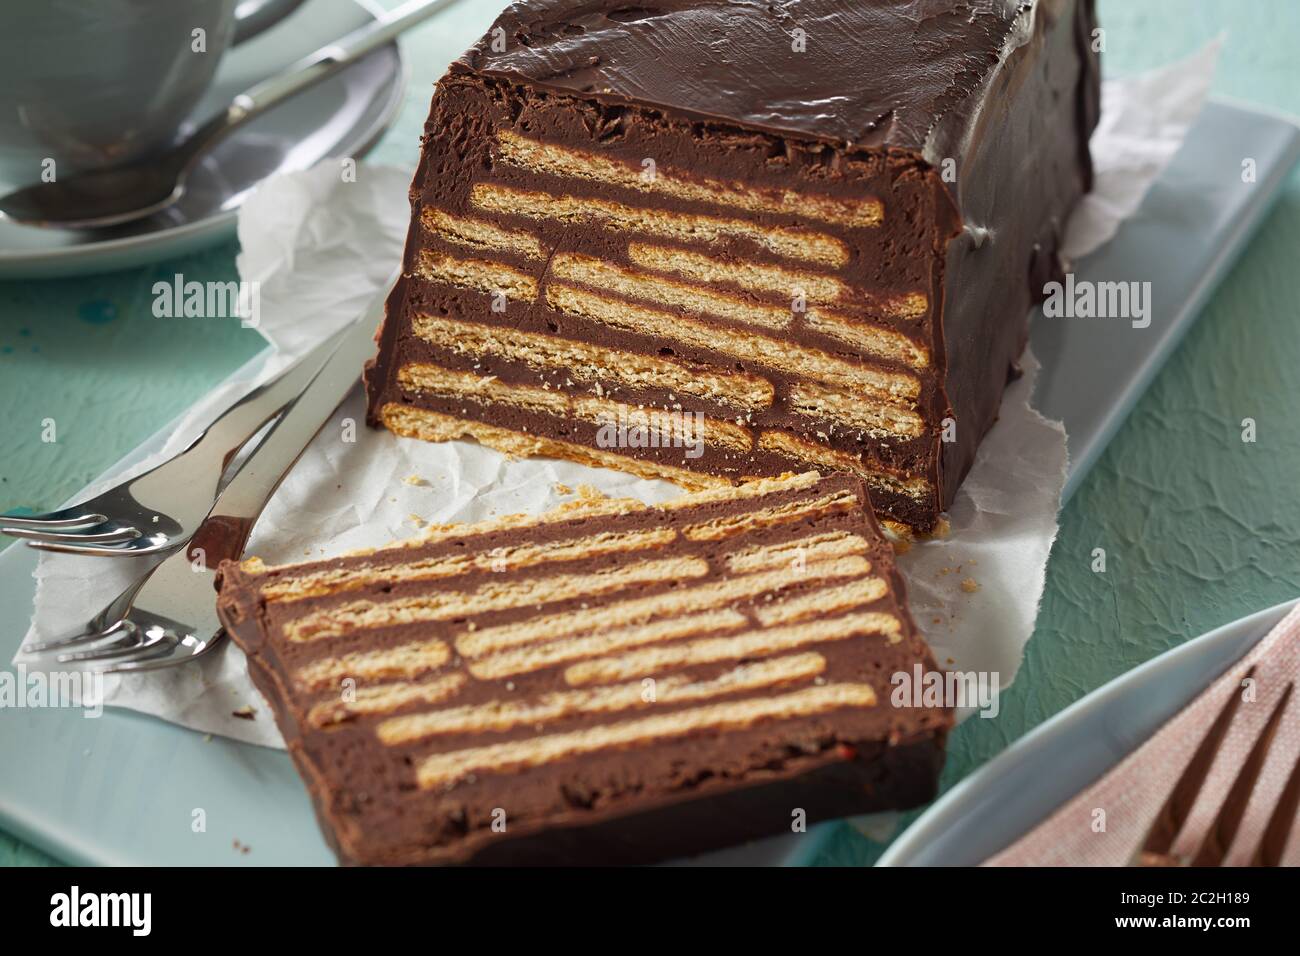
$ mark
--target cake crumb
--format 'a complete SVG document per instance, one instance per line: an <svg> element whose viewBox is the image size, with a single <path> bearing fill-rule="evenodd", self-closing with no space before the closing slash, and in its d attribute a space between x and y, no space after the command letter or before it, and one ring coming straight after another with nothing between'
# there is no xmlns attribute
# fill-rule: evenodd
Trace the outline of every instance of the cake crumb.
<svg viewBox="0 0 1300 956"><path fill-rule="evenodd" d="M426 524L425 520L419 515L415 513L410 513L407 519L417 528L424 528Z"/></svg>
<svg viewBox="0 0 1300 956"><path fill-rule="evenodd" d="M246 705L238 709L232 711L232 716L239 719L248 720L254 720L256 711L251 705Z"/></svg>
<svg viewBox="0 0 1300 956"><path fill-rule="evenodd" d="M403 483L411 486L424 487L429 485L428 481L418 475L412 474L403 478Z"/></svg>
<svg viewBox="0 0 1300 956"><path fill-rule="evenodd" d="M559 496L569 496L574 494L573 490L564 483L556 482L553 486L554 493Z"/></svg>
<svg viewBox="0 0 1300 956"><path fill-rule="evenodd" d="M968 577L961 582L961 589L968 594L977 592L980 588L980 584L972 578Z"/></svg>
<svg viewBox="0 0 1300 956"><path fill-rule="evenodd" d="M243 843L237 838L232 841L232 848L237 852L243 855L247 855L251 851L251 847Z"/></svg>

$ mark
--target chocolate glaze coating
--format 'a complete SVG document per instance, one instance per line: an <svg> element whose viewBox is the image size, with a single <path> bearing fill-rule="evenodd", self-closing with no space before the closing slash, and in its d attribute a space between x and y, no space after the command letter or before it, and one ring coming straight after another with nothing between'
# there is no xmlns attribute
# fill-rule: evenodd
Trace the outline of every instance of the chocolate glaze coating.
<svg viewBox="0 0 1300 956"><path fill-rule="evenodd" d="M604 0L527 0L510 5L494 26L506 31L507 50L494 53L490 33L459 61L464 68L615 104L647 103L702 119L717 120L781 135L789 134L842 147L894 148L921 152L937 135L952 138L967 120L960 109L1018 41L1026 19L1025 4L1012 0L982 0L960 4L939 0L647 0L637 4Z"/></svg>
<svg viewBox="0 0 1300 956"><path fill-rule="evenodd" d="M922 373L917 409L929 427L920 439L879 438L786 412L780 401L784 375L719 353L672 343L676 358L763 375L777 383L778 401L753 426L781 429L930 482L933 495L919 500L872 488L877 511L922 531L931 531L969 470L1027 340L1027 313L1061 269L1056 252L1069 210L1092 181L1087 140L1099 116L1099 66L1092 49L1093 0L971 0L789 0L672 0L634 4L609 0L529 0L509 6L492 30L448 71L435 96L411 198L417 212L408 241L406 270L413 273L420 251L440 244L419 228L418 211L429 206L472 217L471 188L484 181L528 190L529 175L494 160L492 139L500 129L584 149L635 168L650 155L665 169L752 186L847 199L876 198L884 207L879 228L850 228L765 212L751 216L763 228L814 228L844 243L850 254L843 266L817 265L852 286L882 295L925 292L931 309L916 322L871 315L871 319L928 345L935 361ZM405 278L394 292L376 363L367 373L372 425L387 401L454 411L399 388L396 367L430 352L406 327L410 314L423 311L654 354L664 342L553 311L544 301L549 275L541 268L539 301L495 315L481 293ZM626 262L625 239L616 232L501 215L501 225L535 231L548 249ZM748 457L712 451L698 462L677 465L739 476L799 469L799 463L761 452ZM888 369L891 362L863 356L797 322L784 333L791 342ZM716 246L723 259L762 263L772 258L755 244L733 238ZM484 419L549 435L554 429L544 420L495 409ZM584 199L626 199L609 186L572 179L565 190ZM716 206L656 194L654 207L689 214L716 213ZM480 371L523 382L528 376L500 362ZM664 394L616 396L653 407L671 405ZM944 419L956 422L953 440L941 441ZM753 290L732 289L755 301L776 302ZM683 402L685 409L717 414L702 403Z"/></svg>

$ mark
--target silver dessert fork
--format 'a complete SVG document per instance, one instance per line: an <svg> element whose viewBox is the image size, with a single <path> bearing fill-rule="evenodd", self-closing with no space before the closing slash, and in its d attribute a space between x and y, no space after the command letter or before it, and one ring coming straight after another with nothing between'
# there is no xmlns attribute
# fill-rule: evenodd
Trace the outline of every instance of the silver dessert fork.
<svg viewBox="0 0 1300 956"><path fill-rule="evenodd" d="M66 651L58 656L60 662L87 662L108 673L158 669L189 661L209 652L224 636L215 613L214 575L221 560L239 558L256 521L283 478L356 383L362 363L373 351L373 337L384 310L384 296L380 296L364 315L344 331L340 344L298 398L294 399L219 496L186 548L169 556L93 618L83 632L24 648L30 652ZM91 644L85 651L67 649Z"/></svg>
<svg viewBox="0 0 1300 956"><path fill-rule="evenodd" d="M225 411L179 455L82 503L41 515L0 515L0 533L25 539L31 547L46 551L128 558L171 551L189 540L214 502L221 479L237 452L306 387L342 339L345 332L339 330L277 377L250 392Z"/></svg>

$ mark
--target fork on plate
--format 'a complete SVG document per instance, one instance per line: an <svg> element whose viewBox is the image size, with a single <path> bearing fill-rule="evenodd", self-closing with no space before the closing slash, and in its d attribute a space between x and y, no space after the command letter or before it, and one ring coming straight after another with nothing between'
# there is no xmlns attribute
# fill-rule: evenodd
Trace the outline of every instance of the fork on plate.
<svg viewBox="0 0 1300 956"><path fill-rule="evenodd" d="M301 393L341 341L344 331L339 331L270 382L261 385L221 414L182 452L166 462L84 502L45 514L22 516L0 514L0 533L27 540L30 546L45 551L111 557L133 557L161 554L178 548L194 535L217 495L223 477L235 456L259 431Z"/></svg>
<svg viewBox="0 0 1300 956"><path fill-rule="evenodd" d="M255 522L287 472L357 383L359 368L373 350L373 337L384 310L383 295L361 317L340 333L333 352L294 399L222 490L187 545L160 562L89 621L82 631L23 648L30 653L57 653L59 662L79 662L108 673L152 670L187 662L212 651L224 635L215 612L214 573L222 560L240 558Z"/></svg>
<svg viewBox="0 0 1300 956"><path fill-rule="evenodd" d="M1192 815L1193 809L1210 776L1212 766L1240 708L1242 695L1236 687L1179 777L1130 865L1145 867L1178 866L1223 866L1245 817L1250 798L1269 761L1273 743L1283 722L1288 719L1288 709L1295 687L1289 682L1262 727L1255 735L1248 754L1193 854L1175 852ZM1296 759L1277 803L1252 852L1250 866L1277 866L1300 811L1300 758ZM1248 678L1255 672L1253 667L1243 677Z"/></svg>

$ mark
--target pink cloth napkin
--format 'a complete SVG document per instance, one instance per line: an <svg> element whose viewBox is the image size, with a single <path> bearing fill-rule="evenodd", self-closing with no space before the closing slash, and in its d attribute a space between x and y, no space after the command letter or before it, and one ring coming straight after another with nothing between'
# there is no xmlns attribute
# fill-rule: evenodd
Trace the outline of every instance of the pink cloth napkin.
<svg viewBox="0 0 1300 956"><path fill-rule="evenodd" d="M1300 681L1300 609L1298 605L1257 645L1145 743L1101 779L1076 796L1018 842L987 860L985 866L1049 865L1126 866L1146 836L1173 787L1232 694L1243 695L1233 720L1171 853L1187 859L1200 847L1255 741L1290 687L1264 768L1253 789L1244 816L1224 860L1224 865L1249 865L1300 757L1300 687L1292 687ZM1300 823L1294 823L1278 862L1291 866L1300 864Z"/></svg>

